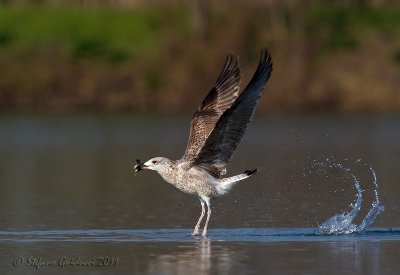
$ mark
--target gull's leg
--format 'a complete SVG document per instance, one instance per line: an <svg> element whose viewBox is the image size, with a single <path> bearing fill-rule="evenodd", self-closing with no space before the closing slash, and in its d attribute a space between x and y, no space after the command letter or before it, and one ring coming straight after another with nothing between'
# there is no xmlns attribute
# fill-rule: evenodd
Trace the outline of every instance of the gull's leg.
<svg viewBox="0 0 400 275"><path fill-rule="evenodd" d="M205 212L204 202L202 198L198 198L200 199L200 202L202 207L202 211L199 219L192 234L193 236L197 236L198 234L199 229L200 225L201 222L204 216Z"/></svg>
<svg viewBox="0 0 400 275"><path fill-rule="evenodd" d="M202 199L206 202L207 206L207 217L206 221L202 234L202 235L204 238L207 234L208 223L211 215L210 201L210 197L204 196L202 196Z"/></svg>

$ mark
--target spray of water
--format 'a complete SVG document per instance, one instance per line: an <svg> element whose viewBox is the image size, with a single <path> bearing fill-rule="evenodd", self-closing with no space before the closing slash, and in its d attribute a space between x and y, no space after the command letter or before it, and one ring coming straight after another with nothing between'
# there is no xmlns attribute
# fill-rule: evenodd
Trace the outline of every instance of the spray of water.
<svg viewBox="0 0 400 275"><path fill-rule="evenodd" d="M375 195L375 199L372 203L372 207L366 216L358 227L359 232L363 231L369 227L374 222L376 218L380 213L384 211L384 207L383 204L381 204L379 200L378 187L376 174L372 166L369 166L369 171L370 169L372 176L373 174L375 190L374 191Z"/></svg>
<svg viewBox="0 0 400 275"><path fill-rule="evenodd" d="M335 215L324 222L319 226L320 234L324 234L328 235L333 234L339 235L340 234L349 234L357 232L362 232L368 228L374 222L376 218L380 213L384 211L384 206L380 203L379 199L377 179L376 174L374 170L371 165L368 165L371 173L374 180L374 188L375 198L372 204L372 207L366 216L363 220L360 225L357 225L352 223L354 219L358 214L361 208L362 200L362 190L360 186L360 180L350 169L339 163L330 163L330 167L338 168L342 171L348 176L353 179L353 183L356 190L357 190L356 199L354 203L350 205L352 207L351 211L347 212L343 212ZM362 164L360 159L356 163ZM367 163L362 165L367 166Z"/></svg>

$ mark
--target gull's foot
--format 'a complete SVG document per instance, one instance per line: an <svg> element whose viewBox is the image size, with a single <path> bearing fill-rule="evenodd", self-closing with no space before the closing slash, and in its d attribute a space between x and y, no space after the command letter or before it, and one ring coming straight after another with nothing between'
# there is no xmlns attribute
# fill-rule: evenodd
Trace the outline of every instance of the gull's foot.
<svg viewBox="0 0 400 275"><path fill-rule="evenodd" d="M207 231L203 231L202 233L202 237L206 237L207 233Z"/></svg>
<svg viewBox="0 0 400 275"><path fill-rule="evenodd" d="M198 236L199 234L198 235L198 230L195 230L192 234L192 236Z"/></svg>

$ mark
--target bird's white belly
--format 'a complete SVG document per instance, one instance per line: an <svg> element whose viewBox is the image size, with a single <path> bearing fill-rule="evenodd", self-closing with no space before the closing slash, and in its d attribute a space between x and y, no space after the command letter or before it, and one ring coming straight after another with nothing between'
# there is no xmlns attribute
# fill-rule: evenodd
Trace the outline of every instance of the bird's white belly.
<svg viewBox="0 0 400 275"><path fill-rule="evenodd" d="M183 192L191 194L195 194L209 196L213 196L217 194L217 191L214 184L211 182L212 178L202 176L197 173L192 171L182 171L181 173L177 173L166 175L162 175L165 180L170 183Z"/></svg>

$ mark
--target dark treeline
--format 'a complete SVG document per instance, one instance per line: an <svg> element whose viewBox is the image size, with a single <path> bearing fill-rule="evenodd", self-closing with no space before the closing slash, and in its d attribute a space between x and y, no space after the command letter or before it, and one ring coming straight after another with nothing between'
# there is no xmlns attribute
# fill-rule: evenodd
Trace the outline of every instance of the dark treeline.
<svg viewBox="0 0 400 275"><path fill-rule="evenodd" d="M191 111L212 85L222 65L226 51L231 50L240 55L244 87L251 76L256 65L260 48L267 47L273 55L274 70L268 89L269 96L264 98L259 109L277 112L353 112L400 111L400 105L400 35L400 9L398 1L387 0L333 1L312 0L304 1L252 0L217 1L205 0L178 1L104 0L0 0L0 64L2 71L0 78L0 111L99 111L168 112Z"/></svg>

